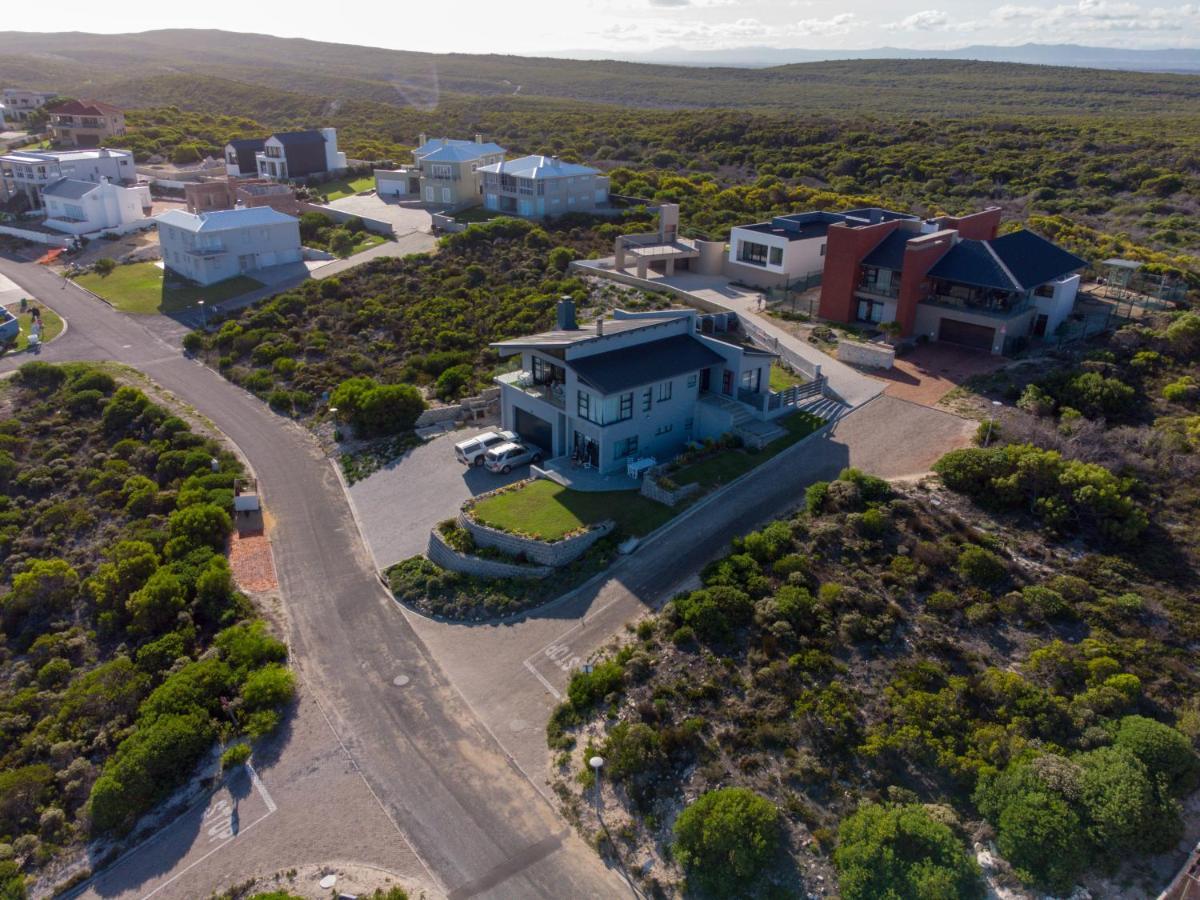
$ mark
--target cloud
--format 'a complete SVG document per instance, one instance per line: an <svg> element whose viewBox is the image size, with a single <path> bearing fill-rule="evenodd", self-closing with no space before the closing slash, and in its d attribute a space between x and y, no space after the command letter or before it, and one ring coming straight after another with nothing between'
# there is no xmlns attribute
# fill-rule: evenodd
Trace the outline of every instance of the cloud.
<svg viewBox="0 0 1200 900"><path fill-rule="evenodd" d="M943 29L949 26L950 18L946 12L934 9L929 9L914 13L896 22L883 24L884 29L906 31L925 31Z"/></svg>
<svg viewBox="0 0 1200 900"><path fill-rule="evenodd" d="M979 28L990 24L1021 29L1028 35L1035 36L1046 29L1069 30L1075 32L1121 32L1125 33L1178 31L1200 23L1200 7L1194 4L1172 7L1147 7L1122 0L1078 0L1074 3L1062 3L1050 6L1007 4L997 7L982 21L963 24L968 28Z"/></svg>
<svg viewBox="0 0 1200 900"><path fill-rule="evenodd" d="M659 8L674 8L685 7L691 5L691 0L648 0L649 6Z"/></svg>

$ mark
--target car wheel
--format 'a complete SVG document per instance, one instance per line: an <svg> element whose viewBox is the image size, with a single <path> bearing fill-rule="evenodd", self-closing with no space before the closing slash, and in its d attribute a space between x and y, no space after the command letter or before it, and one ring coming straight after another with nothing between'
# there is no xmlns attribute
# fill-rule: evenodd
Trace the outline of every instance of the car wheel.
<svg viewBox="0 0 1200 900"><path fill-rule="evenodd" d="M502 469L503 474L507 474L511 472L511 466L509 465L505 465Z"/></svg>
<svg viewBox="0 0 1200 900"><path fill-rule="evenodd" d="M481 456L475 458L473 465L476 467L482 467L484 463L484 458Z"/></svg>

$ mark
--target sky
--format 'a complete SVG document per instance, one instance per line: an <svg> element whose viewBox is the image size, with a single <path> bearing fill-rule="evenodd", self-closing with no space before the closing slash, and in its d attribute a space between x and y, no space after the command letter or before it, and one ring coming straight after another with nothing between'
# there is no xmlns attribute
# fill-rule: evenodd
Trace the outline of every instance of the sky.
<svg viewBox="0 0 1200 900"><path fill-rule="evenodd" d="M1177 4L1124 0L1076 0L1072 2L1031 2L1027 0L891 0L885 3L862 0L502 0L457 0L447 5L409 2L389 3L352 16L331 16L325 0L295 0L287 6L287 19L252 17L236 24L215 24L212 6L201 4L116 5L97 17L92 0L58 0L58 20L105 32L130 32L155 28L216 27L399 49L445 52L555 53L583 50L642 52L669 45L708 50L750 46L827 49L861 49L887 46L943 50L973 44L1070 43L1128 48L1200 47L1200 1Z"/></svg>

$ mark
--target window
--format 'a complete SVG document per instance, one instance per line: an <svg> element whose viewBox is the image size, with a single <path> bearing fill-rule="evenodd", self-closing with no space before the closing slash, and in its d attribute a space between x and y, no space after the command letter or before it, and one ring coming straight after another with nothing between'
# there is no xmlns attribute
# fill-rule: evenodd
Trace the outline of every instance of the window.
<svg viewBox="0 0 1200 900"><path fill-rule="evenodd" d="M621 421L632 418L633 408L633 392L628 392L621 395L619 399L619 408L617 421Z"/></svg>
<svg viewBox="0 0 1200 900"><path fill-rule="evenodd" d="M683 428L685 432L690 432L693 430L694 422L693 418L684 419Z"/></svg>
<svg viewBox="0 0 1200 900"><path fill-rule="evenodd" d="M826 253L826 243L821 243L819 251L819 256L824 257Z"/></svg>
<svg viewBox="0 0 1200 900"><path fill-rule="evenodd" d="M648 388L643 392L642 408L643 412L649 412L652 407L652 390Z"/></svg>
<svg viewBox="0 0 1200 900"><path fill-rule="evenodd" d="M452 193L451 189L447 187L443 187L441 192L442 194L442 203L448 203L452 202Z"/></svg>
<svg viewBox="0 0 1200 900"><path fill-rule="evenodd" d="M771 247L769 253L769 261L771 265L782 265L783 259L783 250L779 247Z"/></svg>
<svg viewBox="0 0 1200 900"><path fill-rule="evenodd" d="M696 387L698 380L697 374L690 374L687 379L687 387L690 388Z"/></svg>
<svg viewBox="0 0 1200 900"><path fill-rule="evenodd" d="M1034 290L1034 295L1038 297L1048 298L1054 296L1055 285L1051 283L1047 283L1039 286Z"/></svg>
<svg viewBox="0 0 1200 900"><path fill-rule="evenodd" d="M590 406L590 395L583 390L578 391L577 408L577 414L582 418L589 421L594 421L591 419Z"/></svg>
<svg viewBox="0 0 1200 900"><path fill-rule="evenodd" d="M666 381L658 385L658 399L660 403L671 399L672 393L672 381Z"/></svg>
<svg viewBox="0 0 1200 900"><path fill-rule="evenodd" d="M671 432L673 429L673 424L668 424L659 427L656 431L656 435L662 435Z"/></svg>
<svg viewBox="0 0 1200 900"><path fill-rule="evenodd" d="M638 438L636 435L614 442L614 459L621 459L636 455L638 448Z"/></svg>
<svg viewBox="0 0 1200 900"><path fill-rule="evenodd" d="M743 240L739 242L739 253L738 257L739 261L756 265L765 265L767 260L768 246Z"/></svg>
<svg viewBox="0 0 1200 900"><path fill-rule="evenodd" d="M452 178L452 168L450 165L440 164L433 164L431 167L431 173L433 178L440 179L448 179Z"/></svg>

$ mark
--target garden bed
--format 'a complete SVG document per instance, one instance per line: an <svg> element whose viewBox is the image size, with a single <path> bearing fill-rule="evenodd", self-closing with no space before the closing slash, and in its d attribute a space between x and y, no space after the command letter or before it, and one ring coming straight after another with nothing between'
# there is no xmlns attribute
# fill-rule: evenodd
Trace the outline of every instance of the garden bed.
<svg viewBox="0 0 1200 900"><path fill-rule="evenodd" d="M667 489L698 482L705 492L732 481L816 431L826 423L825 418L803 411L799 411L776 421L788 432L759 451L748 450L730 442L708 442L698 450L686 451L668 465L660 477L659 484Z"/></svg>

